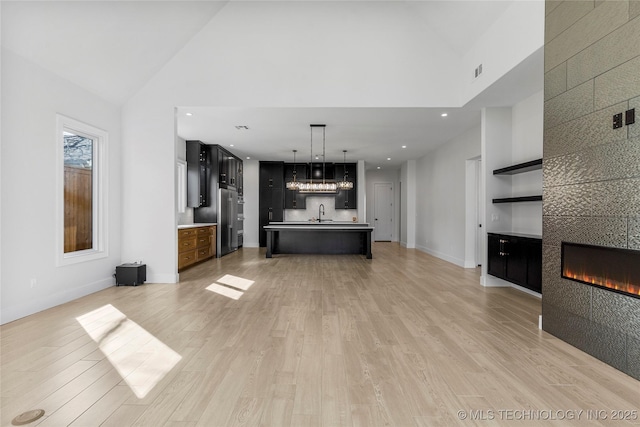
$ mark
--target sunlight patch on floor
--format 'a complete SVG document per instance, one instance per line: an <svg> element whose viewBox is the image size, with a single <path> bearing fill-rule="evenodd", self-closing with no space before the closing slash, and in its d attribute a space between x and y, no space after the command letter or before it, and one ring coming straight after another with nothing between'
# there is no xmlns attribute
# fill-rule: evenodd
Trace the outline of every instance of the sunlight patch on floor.
<svg viewBox="0 0 640 427"><path fill-rule="evenodd" d="M223 276L206 288L208 290L227 297L237 300L244 295L243 291L247 291L255 282L251 280L227 274Z"/></svg>
<svg viewBox="0 0 640 427"><path fill-rule="evenodd" d="M240 291L224 286L220 285L216 283L214 283L205 288L208 290L223 296L236 300L238 300L244 293Z"/></svg>
<svg viewBox="0 0 640 427"><path fill-rule="evenodd" d="M102 352L138 398L144 398L167 373L181 360L181 356L110 304L109 304L76 318L87 333L98 345Z"/></svg>
<svg viewBox="0 0 640 427"><path fill-rule="evenodd" d="M217 280L217 282L226 285L245 291L249 289L254 283L254 281L235 276L228 274Z"/></svg>

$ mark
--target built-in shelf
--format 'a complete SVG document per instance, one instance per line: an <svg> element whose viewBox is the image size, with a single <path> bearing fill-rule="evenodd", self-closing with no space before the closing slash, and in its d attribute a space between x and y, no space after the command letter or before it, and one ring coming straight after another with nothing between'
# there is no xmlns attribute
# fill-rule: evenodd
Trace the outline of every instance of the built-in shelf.
<svg viewBox="0 0 640 427"><path fill-rule="evenodd" d="M496 198L491 201L495 204L500 203L510 203L525 202L542 201L542 195L534 195L532 196L511 197L503 198Z"/></svg>
<svg viewBox="0 0 640 427"><path fill-rule="evenodd" d="M495 175L511 175L542 169L542 159L537 159L535 160L526 162L502 168L494 170L493 173Z"/></svg>
<svg viewBox="0 0 640 427"><path fill-rule="evenodd" d="M494 170L493 175L513 175L541 169L542 167L542 158L534 160ZM504 203L510 203L529 202L542 201L542 195L532 195L530 196L511 197L501 198L496 198L492 199L493 204Z"/></svg>

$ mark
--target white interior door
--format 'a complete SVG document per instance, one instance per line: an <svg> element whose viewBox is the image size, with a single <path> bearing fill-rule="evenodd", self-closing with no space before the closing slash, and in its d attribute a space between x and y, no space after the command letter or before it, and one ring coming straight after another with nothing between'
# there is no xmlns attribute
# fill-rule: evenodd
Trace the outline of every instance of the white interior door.
<svg viewBox="0 0 640 427"><path fill-rule="evenodd" d="M484 255L484 248L482 236L484 224L481 223L482 202L483 198L481 194L481 160L479 159L476 163L476 193L475 195L476 199L475 208L476 226L477 224L475 237L476 243L476 252L475 261L476 266L481 266Z"/></svg>
<svg viewBox="0 0 640 427"><path fill-rule="evenodd" d="M393 221L393 188L391 183L374 183L374 241L392 241Z"/></svg>

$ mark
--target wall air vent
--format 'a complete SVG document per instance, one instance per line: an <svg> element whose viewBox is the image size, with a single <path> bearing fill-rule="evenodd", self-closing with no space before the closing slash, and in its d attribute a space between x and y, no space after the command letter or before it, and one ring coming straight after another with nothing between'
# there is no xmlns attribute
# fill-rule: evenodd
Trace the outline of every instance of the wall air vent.
<svg viewBox="0 0 640 427"><path fill-rule="evenodd" d="M474 74L474 78L478 78L482 73L482 64L479 65L479 66L475 68Z"/></svg>

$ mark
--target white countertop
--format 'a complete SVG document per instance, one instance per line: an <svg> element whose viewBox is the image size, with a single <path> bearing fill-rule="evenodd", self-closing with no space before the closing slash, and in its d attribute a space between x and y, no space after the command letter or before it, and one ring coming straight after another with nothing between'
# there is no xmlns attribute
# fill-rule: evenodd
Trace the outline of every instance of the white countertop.
<svg viewBox="0 0 640 427"><path fill-rule="evenodd" d="M217 226L217 224L215 223L197 223L193 224L186 224L178 225L177 228L180 229L193 228L211 226Z"/></svg>
<svg viewBox="0 0 640 427"><path fill-rule="evenodd" d="M373 230L374 228L365 223L351 223L347 222L343 223L324 223L320 224L316 223L291 223L284 222L280 223L270 223L269 225L262 227L266 230L307 230L328 231L332 230L334 231L338 230L347 231L366 231Z"/></svg>
<svg viewBox="0 0 640 427"><path fill-rule="evenodd" d="M319 221L293 221L275 222L271 222L267 225L275 225L279 226L286 225L284 226L297 225L322 226L329 226L333 225L340 226L346 225L366 227L370 224L366 223L347 221L332 221L326 220L328 221L317 222Z"/></svg>

